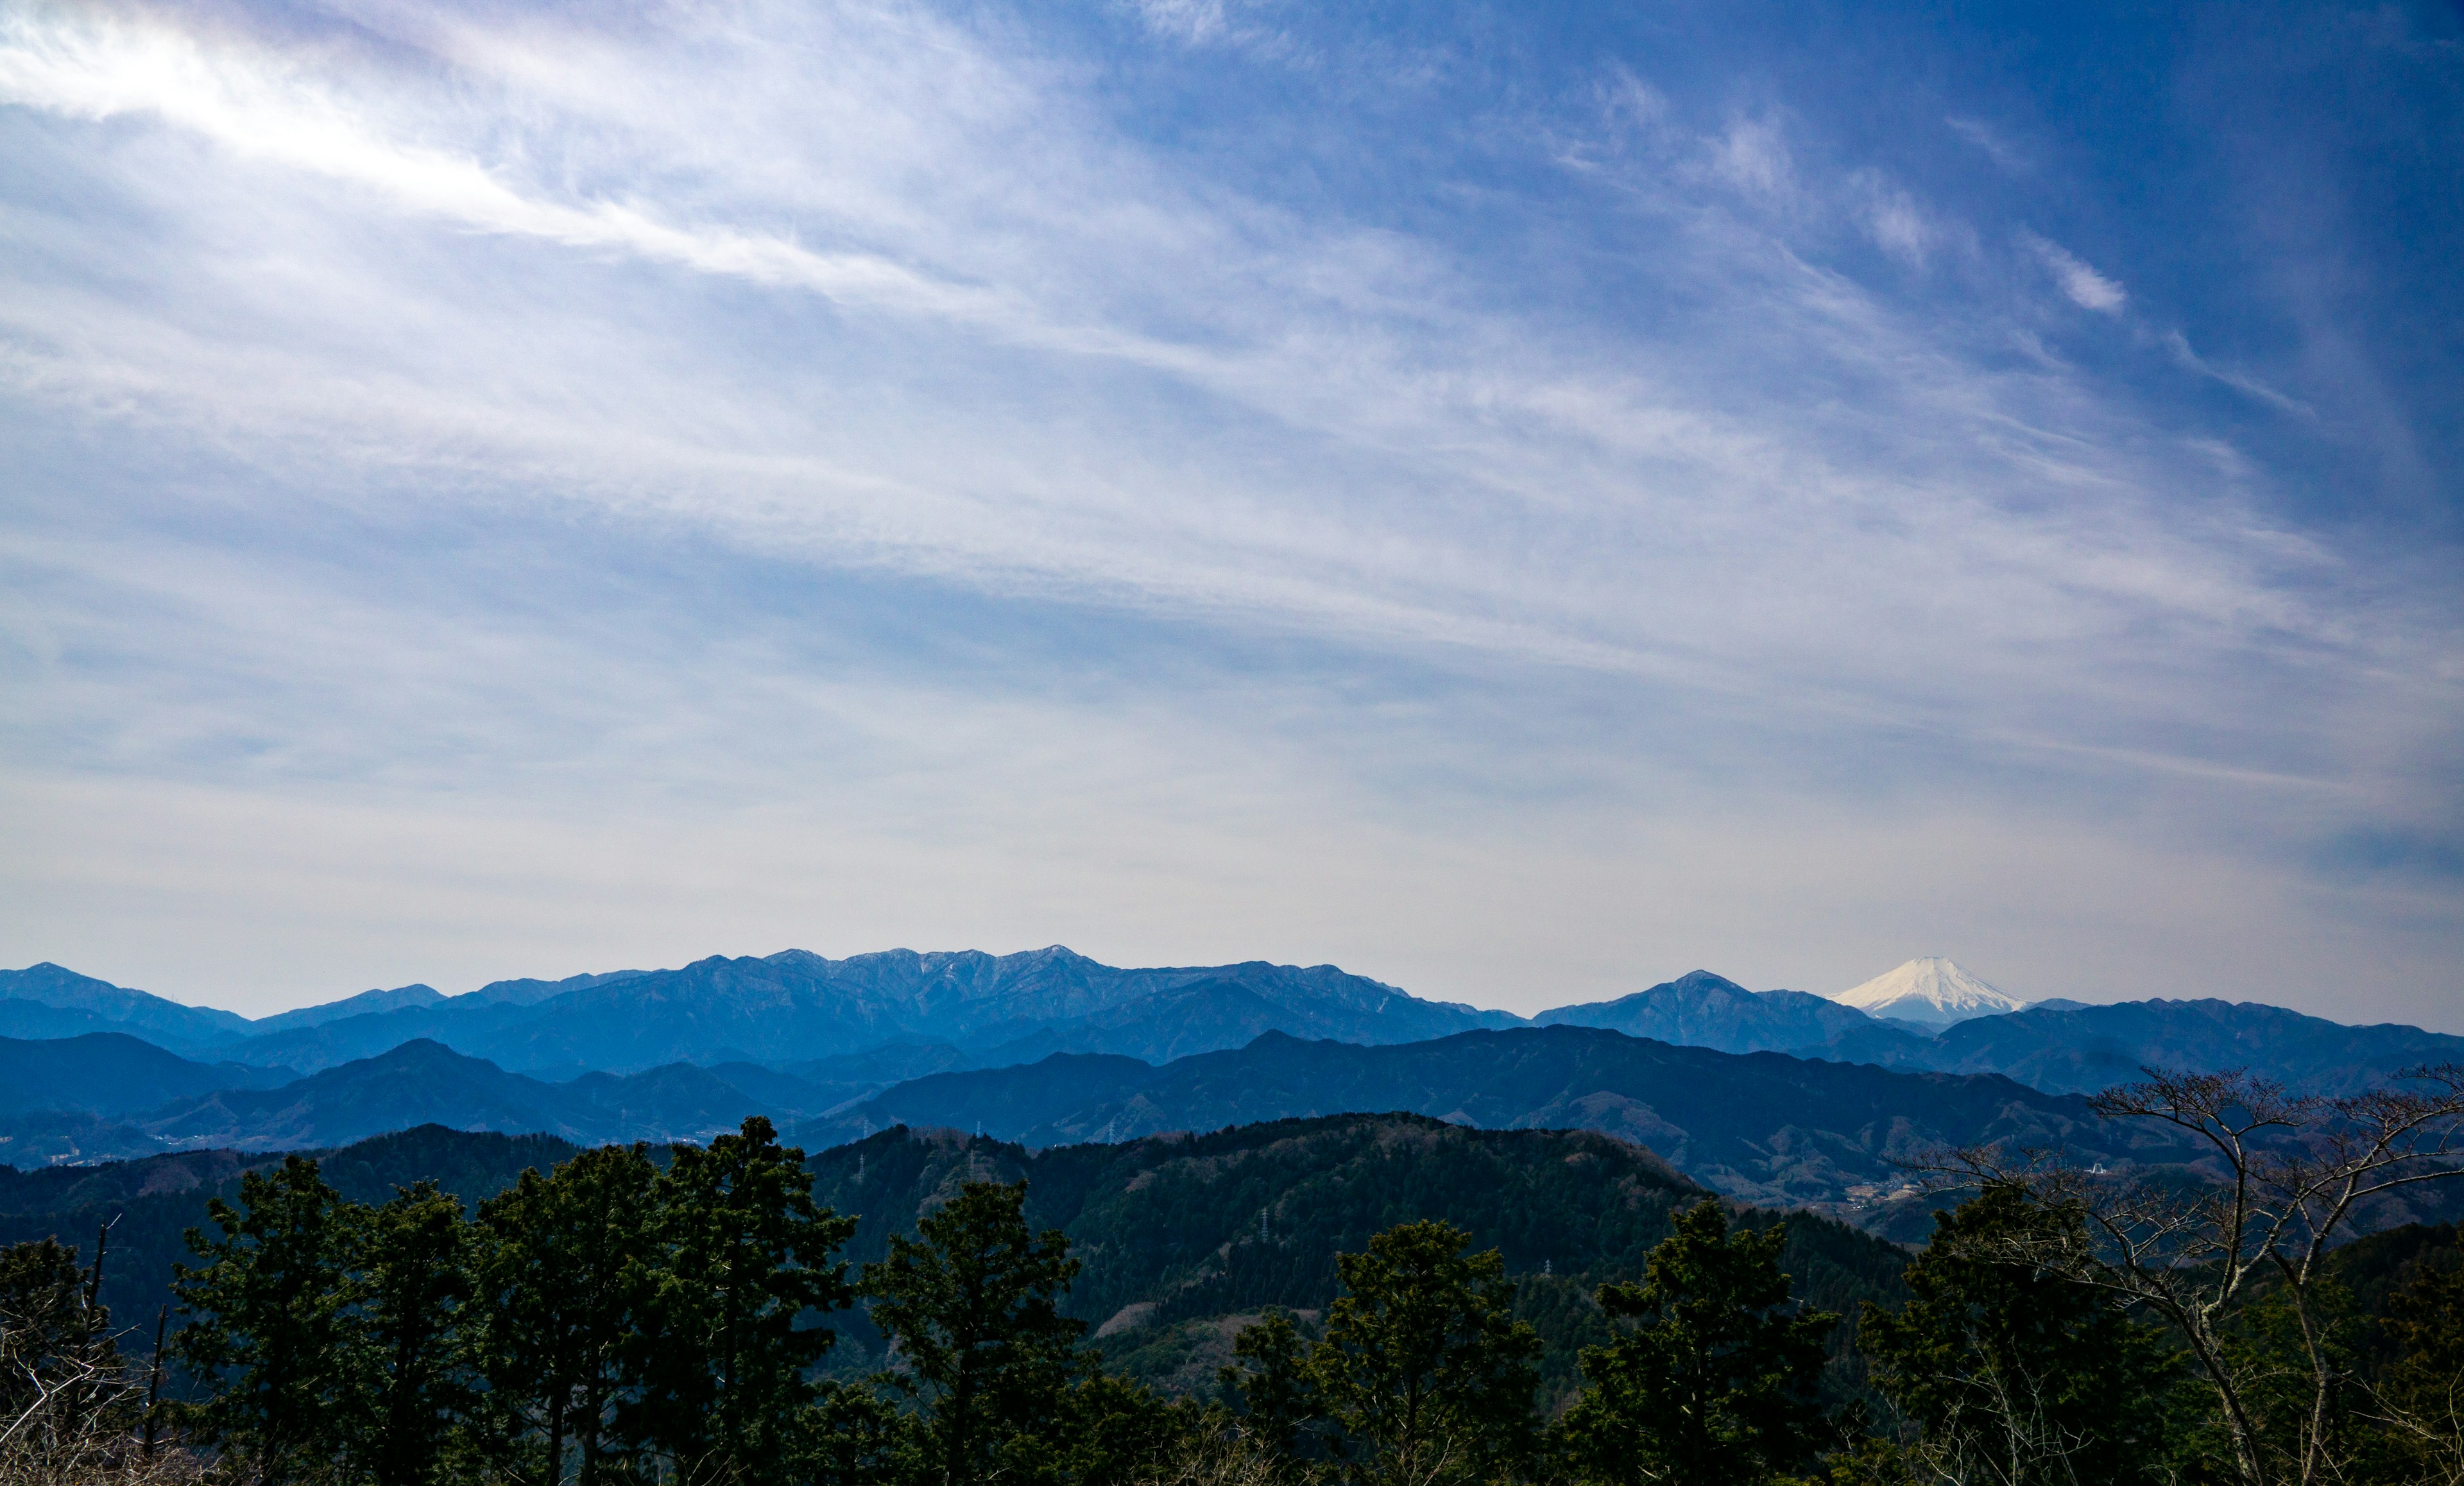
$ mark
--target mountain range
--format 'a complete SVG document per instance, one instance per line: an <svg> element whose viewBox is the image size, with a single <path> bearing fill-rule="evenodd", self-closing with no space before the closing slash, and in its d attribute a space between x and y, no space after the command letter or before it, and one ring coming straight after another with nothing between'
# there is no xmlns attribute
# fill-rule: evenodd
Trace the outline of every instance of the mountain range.
<svg viewBox="0 0 2464 1486"><path fill-rule="evenodd" d="M1022 1061L1057 1050L1115 1052L1154 1060L1244 1043L1265 1030L1371 1043L1406 1041L1521 1021L1510 1014L1417 998L1394 987L1327 966L1305 968L1254 963L1204 968L1116 969L1056 947L1008 955L889 951L836 960L796 950L759 958L713 956L675 970L588 974L559 981L500 981L463 995L444 996L422 985L372 993L255 1023L117 987L47 964L0 974L0 1036L55 1037L114 1026L185 1055L314 1072L424 1038L519 1071L625 1073L670 1062L787 1061L857 1054L895 1044L942 1044L974 1063Z"/></svg>
<svg viewBox="0 0 2464 1486"><path fill-rule="evenodd" d="M2347 1093L2425 1062L2464 1061L2464 1039L2407 1027L2350 1027L2274 1007L2218 1001L2054 1002L1932 1026L1794 991L1755 992L1703 970L1614 1000L1561 1007L1531 1019L1427 1000L1333 968L1250 965L1119 971L1058 948L1020 955L885 953L834 960L801 952L548 980L504 980L461 996L407 985L251 1022L45 966L0 973L0 1161L26 1168L224 1146L251 1152L339 1144L420 1124L552 1134L573 1141L699 1139L757 1111L835 1142L895 1123L985 1127L1037 1146L1351 1109L1408 1110L1486 1125L1565 1125L1604 1130L1651 1145L1697 1178L1742 1198L1828 1203L1852 1213L1896 1181L1887 1163L1916 1135L1958 1141L2079 1125L2079 1111L2048 1097L2098 1090L2152 1067L2253 1068L2300 1088ZM1958 966L1920 960L1871 984L1878 1008L1977 999ZM1491 1072L1466 1071L1464 1047L1551 1048ZM1995 1075L1994 1110L1957 1091Z"/></svg>
<svg viewBox="0 0 2464 1486"><path fill-rule="evenodd" d="M138 1157L176 1149L219 1148L253 1153L331 1147L422 1125L548 1135L577 1144L707 1139L756 1113L770 1117L813 1149L856 1142L889 1125L961 1128L1042 1148L1356 1111L1415 1113L1481 1128L1588 1128L1651 1148L1675 1171L1739 1200L1813 1206L1862 1220L1907 1183L1898 1163L1935 1145L2060 1145L2105 1162L2190 1160L2197 1154L2100 1123L2078 1095L2046 1095L1998 1076L1917 1073L1766 1053L1733 1054L1642 1039L1607 1030L1565 1026L1478 1032L1379 1048L1265 1033L1245 1047L1152 1064L1119 1055L1054 1054L1028 1065L927 1074L849 1104L802 1079L754 1064L671 1064L631 1075L590 1074L552 1083L422 1040L275 1086L205 1089L119 1118L89 1116L67 1129L73 1149L45 1147L62 1125L0 1120L0 1159L20 1167Z"/></svg>
<svg viewBox="0 0 2464 1486"><path fill-rule="evenodd" d="M1763 1053L1734 1054L1642 1039L1601 1029L1564 1026L1468 1033L1422 1042L1374 1048L1266 1034L1243 1049L1198 1055L1156 1067L1115 1056L1058 1055L1028 1066L928 1075L791 1131L807 1147L834 1147L887 1126L949 1126L1038 1147L1118 1140L1350 1111L1407 1112L1485 1129L1581 1128L1647 1147L1685 1177L1741 1201L1808 1206L1856 1216L1883 1205L1910 1181L1900 1163L1941 1145L2060 1146L2105 1164L2190 1162L2204 1153L2152 1131L2101 1122L2079 1095L2047 1095L1999 1076L1914 1073Z"/></svg>

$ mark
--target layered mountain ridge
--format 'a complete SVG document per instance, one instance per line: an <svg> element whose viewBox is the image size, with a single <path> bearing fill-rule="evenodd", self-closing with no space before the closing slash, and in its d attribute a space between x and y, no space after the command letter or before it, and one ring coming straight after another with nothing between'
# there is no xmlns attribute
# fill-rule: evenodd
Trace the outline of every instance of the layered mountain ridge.
<svg viewBox="0 0 2464 1486"><path fill-rule="evenodd" d="M1202 1057L1255 1049L1426 1047L1466 1034L1531 1028L1516 1016L1423 999L1334 968L1265 965L1117 970L1057 947L1021 954L884 952L837 960L795 951L759 958L712 957L681 968L498 982L457 997L414 984L251 1022L45 966L0 973L0 1163L33 1168L220 1145L256 1151L342 1142L424 1122L591 1139L699 1139L755 1111L784 1121L833 1121L831 1139L891 1123L968 1118L917 1101L957 1076L1006 1069L969 1087L1013 1087L1024 1103L992 1112L997 1127L1038 1141L1115 1138L1184 1122L1333 1111L1323 1089L1287 1107L1159 1101L1155 1080ZM2034 1096L2090 1092L2137 1077L2143 1068L2253 1069L2300 1089L2341 1094L2385 1082L2410 1065L2464 1061L2464 1039L2403 1026L2349 1027L2275 1007L2211 1000L2085 1005L2056 1001L1930 1028L1793 990L1757 992L1700 970L1629 995L1541 1013L1539 1031L1590 1030L1640 1045L1907 1073L2009 1077ZM1645 1089L1598 1085L1487 1115L1452 1101L1379 1092L1373 1080L1349 1096L1449 1118L1558 1121L1663 1146L1661 1102ZM1766 1164L1818 1131L1842 1134L1837 1117L1819 1111L1759 1130ZM1892 1118L1950 1129L1933 1117L1938 1093L1920 1082L1894 1084ZM1727 1069L1740 1100L1764 1085L1739 1063ZM1839 1188L1882 1180L1864 1168Z"/></svg>
<svg viewBox="0 0 2464 1486"><path fill-rule="evenodd" d="M860 1220L842 1257L854 1265L877 1259L963 1180L1026 1181L1030 1225L1062 1229L1083 1266L1062 1307L1087 1323L1111 1366L1173 1391L1210 1396L1238 1325L1267 1305L1321 1312L1336 1294L1335 1254L1357 1251L1401 1213L1450 1220L1502 1253L1543 1330L1543 1377L1558 1393L1571 1384L1575 1352L1605 1333L1605 1322L1584 1299L1597 1282L1639 1278L1648 1249L1670 1231L1670 1213L1704 1194L1643 1149L1590 1131L1481 1131L1402 1115L1347 1115L1111 1145L1036 1150L945 1131L895 1130L807 1157L817 1203ZM113 1225L99 1296L115 1317L149 1317L167 1301L172 1264L189 1257L180 1235L205 1222L209 1200L232 1198L245 1174L282 1159L217 1149L89 1168L0 1173L0 1244L46 1236L90 1244L99 1225ZM311 1153L344 1197L373 1203L422 1178L471 1204L576 1154L575 1145L549 1137L468 1133L429 1125ZM1787 1221L1786 1264L1801 1299L1838 1312L1900 1298L1903 1255L1885 1242L1811 1214L1741 1213L1749 1227ZM882 1340L860 1309L830 1317L843 1335L825 1364L844 1376L882 1365Z"/></svg>
<svg viewBox="0 0 2464 1486"><path fill-rule="evenodd" d="M898 1043L946 1043L972 1060L1019 1061L1064 1048L1165 1059L1245 1042L1267 1029L1375 1044L1520 1023L1514 1015L1415 997L1397 988L1328 966L1303 968L1256 962L1216 967L1118 970L1057 946L1020 953L884 951L834 960L796 949L760 958L714 956L676 969L580 975L561 981L503 981L453 997L416 985L249 1022L229 1013L200 1011L47 965L0 973L0 1036L53 1037L107 1029L132 1031L185 1056L316 1071L425 1038L521 1072L636 1071L669 1062L781 1061L852 1055Z"/></svg>

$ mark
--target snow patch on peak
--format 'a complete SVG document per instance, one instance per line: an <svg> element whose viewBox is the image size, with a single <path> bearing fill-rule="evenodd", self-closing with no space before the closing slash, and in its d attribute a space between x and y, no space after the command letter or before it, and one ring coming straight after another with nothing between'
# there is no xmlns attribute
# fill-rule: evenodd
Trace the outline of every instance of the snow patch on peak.
<svg viewBox="0 0 2464 1486"><path fill-rule="evenodd" d="M1888 1017L1943 1027L1970 1018L2017 1011L2029 1004L1978 978L1946 957L1931 956L1913 959L1889 972L1832 998L1878 1017Z"/></svg>

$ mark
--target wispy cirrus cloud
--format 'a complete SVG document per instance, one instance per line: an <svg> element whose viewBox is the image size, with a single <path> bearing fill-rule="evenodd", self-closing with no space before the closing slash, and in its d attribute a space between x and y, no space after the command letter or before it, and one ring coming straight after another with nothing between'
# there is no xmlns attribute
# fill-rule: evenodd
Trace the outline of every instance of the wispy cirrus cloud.
<svg viewBox="0 0 2464 1486"><path fill-rule="evenodd" d="M2033 168L2033 161L2000 133L1981 120L1951 116L1942 120L1953 133L1987 155L1997 166L2012 174L2024 174Z"/></svg>
<svg viewBox="0 0 2464 1486"><path fill-rule="evenodd" d="M554 758L580 794L690 776L712 797L792 798L878 844L897 833L855 790L1021 844L1070 813L1137 834L1073 750L1132 759L1150 810L1175 769L1244 781L1180 822L1224 860L1269 861L1242 821L1394 820L1424 790L1493 847L1537 798L1589 798L1618 820L1679 798L1734 800L1731 825L1779 847L1794 800L1851 797L1886 815L1952 778L1978 819L2076 795L2077 819L2161 797L2167 852L2225 852L2253 818L2292 835L2424 798L2421 762L2453 729L2457 690L2434 581L2398 581L2271 508L2268 469L2232 431L2184 419L2044 344L2041 275L2078 306L2087 334L2125 335L2134 289L2016 226L1975 226L1916 175L1854 155L1785 101L1739 113L1729 98L1679 97L1636 68L1595 68L1557 96L1493 101L1472 123L1377 94L1335 37L1313 74L1372 96L1319 131L1396 129L1386 155L1444 158L1380 197L1329 164L1313 196L1249 168L1308 130L1198 124L1142 133L1085 38L1058 39L1021 18L759 3L602 21L495 8L369 9L337 29L313 13L21 7L0 23L0 144L19 164L0 276L0 391L19 447L47 451L8 530L24 694L15 748L49 769L114 769L201 788L414 789L537 801ZM337 576L391 555L518 531L494 581L454 589L454 562L401 557L419 582L357 584ZM1105 10L1135 40L1203 59L1243 15L1207 8ZM608 589L589 568L638 568L652 597ZM566 523L591 534L587 563L541 534ZM860 582L875 606L828 607L810 595ZM1077 881L1124 881L1120 855Z"/></svg>
<svg viewBox="0 0 2464 1486"><path fill-rule="evenodd" d="M2022 232L2020 241L2039 259L2067 297L2079 307L2103 314L2116 314L2127 304L2128 295L2122 284L2102 274L2058 244L2031 232Z"/></svg>

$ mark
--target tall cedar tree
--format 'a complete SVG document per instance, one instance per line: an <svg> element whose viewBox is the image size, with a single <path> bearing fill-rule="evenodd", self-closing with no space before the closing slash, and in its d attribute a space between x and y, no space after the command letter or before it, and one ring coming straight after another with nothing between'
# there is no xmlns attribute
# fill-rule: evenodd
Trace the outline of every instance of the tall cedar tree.
<svg viewBox="0 0 2464 1486"><path fill-rule="evenodd" d="M642 1146L584 1150L544 1178L529 1169L516 1185L482 1204L481 1294L490 1318L480 1364L494 1413L489 1431L517 1478L534 1486L561 1486L568 1455L577 1456L579 1486L605 1486L628 1475L635 1456L615 1431L615 1410L632 1389L640 1358L635 1339L647 1277L656 1173Z"/></svg>
<svg viewBox="0 0 2464 1486"><path fill-rule="evenodd" d="M358 1410L350 1450L360 1477L381 1486L426 1486L451 1478L459 1426L478 1401L474 1384L478 1315L472 1309L472 1235L458 1200L424 1180L369 1213L357 1227L361 1237L348 1289L357 1361Z"/></svg>
<svg viewBox="0 0 2464 1486"><path fill-rule="evenodd" d="M1067 1420L1072 1387L1090 1361L1076 1345L1084 1323L1060 1316L1056 1305L1079 1268L1059 1230L1031 1235L1023 1218L1024 1184L969 1183L957 1196L918 1221L919 1238L891 1237L887 1258L866 1267L860 1291L873 1301L870 1317L894 1345L896 1366L883 1381L918 1401L923 1479L943 1486L967 1486L995 1477L1030 1480L1058 1474L1059 1463L1048 1447Z"/></svg>
<svg viewBox="0 0 2464 1486"><path fill-rule="evenodd" d="M1238 1364L1219 1370L1219 1380L1224 1390L1238 1398L1249 1436L1274 1460L1284 1464L1319 1453L1323 1444L1309 1426L1324 1415L1309 1371L1309 1348L1288 1314L1275 1308L1260 1322L1243 1328L1235 1339L1234 1351Z"/></svg>
<svg viewBox="0 0 2464 1486"><path fill-rule="evenodd" d="M1489 1480L1513 1475L1530 1458L1536 1434L1537 1335L1511 1318L1513 1289L1497 1250L1466 1255L1470 1235L1441 1220L1400 1224L1372 1237L1367 1252L1336 1257L1343 1291L1329 1312L1325 1339L1310 1349L1299 1379L1307 1409L1331 1425L1345 1476L1360 1486L1422 1486ZM1270 1320L1266 1337L1249 1354L1268 1358L1286 1348ZM1271 1360L1255 1390L1263 1403L1279 1388Z"/></svg>
<svg viewBox="0 0 2464 1486"><path fill-rule="evenodd" d="M802 1150L780 1147L769 1120L754 1116L706 1149L681 1146L655 1186L654 1243L661 1261L643 1291L639 1362L640 1396L624 1410L627 1433L638 1443L655 1442L682 1475L711 1475L743 1486L769 1486L786 1481L799 1451L798 1423L822 1395L807 1374L836 1339L825 1324L799 1325L800 1316L846 1307L854 1296L834 1255L854 1232L855 1222L815 1208Z"/></svg>
<svg viewBox="0 0 2464 1486"><path fill-rule="evenodd" d="M1565 1458L1581 1480L1619 1486L1668 1483L1758 1486L1807 1465L1816 1452L1821 1419L1814 1392L1825 1359L1824 1340L1839 1319L1831 1313L1800 1312L1790 1303L1790 1280L1776 1263L1786 1242L1785 1225L1730 1235L1726 1212L1712 1199L1680 1213L1674 1233L1648 1255L1644 1284L1603 1284L1595 1297L1610 1318L1640 1322L1606 1345L1585 1348L1579 1364L1591 1386L1560 1420Z"/></svg>
<svg viewBox="0 0 2464 1486"><path fill-rule="evenodd" d="M2176 1367L2148 1329L2133 1322L2109 1295L2042 1268L2008 1260L2015 1237L2048 1237L2047 1230L2081 1228L2078 1215L2037 1206L2016 1188L1992 1188L1950 1213L1936 1213L1936 1233L1903 1277L1914 1298L1896 1314L1866 1303L1858 1334L1876 1389L1922 1433L1916 1445L1947 1475L2014 1486L2064 1486L2080 1480L2129 1486L2165 1477L2165 1395Z"/></svg>
<svg viewBox="0 0 2464 1486"><path fill-rule="evenodd" d="M216 1197L207 1209L219 1238L191 1228L185 1237L201 1266L175 1265L172 1288L189 1321L178 1334L172 1348L190 1373L209 1386L207 1397L184 1411L195 1433L268 1486L322 1476L341 1454L354 1400L347 1270L363 1209L346 1203L320 1178L316 1162L294 1154L275 1172L244 1175L237 1208Z"/></svg>

